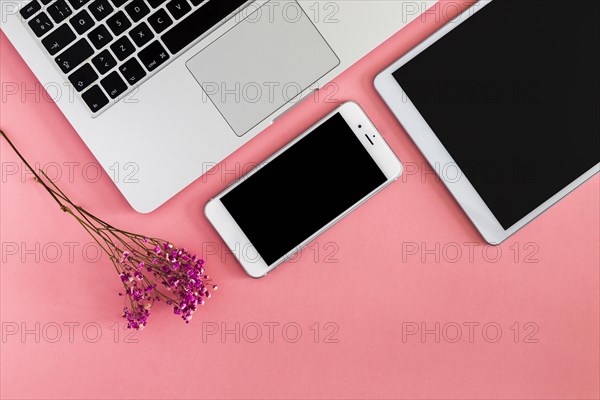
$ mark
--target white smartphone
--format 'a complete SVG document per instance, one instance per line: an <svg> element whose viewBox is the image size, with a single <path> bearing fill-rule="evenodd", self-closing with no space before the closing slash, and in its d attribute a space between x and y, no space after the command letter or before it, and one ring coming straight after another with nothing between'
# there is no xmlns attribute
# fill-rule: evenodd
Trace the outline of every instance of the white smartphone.
<svg viewBox="0 0 600 400"><path fill-rule="evenodd" d="M344 104L321 120L248 174L233 184L206 205L205 214L250 277L259 278L264 276L301 249L334 224L401 175L402 164L362 110L357 104L350 102Z"/></svg>

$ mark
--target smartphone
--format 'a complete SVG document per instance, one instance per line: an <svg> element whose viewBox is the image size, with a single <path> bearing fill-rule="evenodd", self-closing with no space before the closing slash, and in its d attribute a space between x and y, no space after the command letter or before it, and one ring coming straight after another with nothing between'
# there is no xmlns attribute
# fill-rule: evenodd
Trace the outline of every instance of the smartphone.
<svg viewBox="0 0 600 400"><path fill-rule="evenodd" d="M326 230L400 176L402 172L402 164L362 110L356 103L348 102L336 109L252 171L233 184L206 205L204 213L249 276L256 278L262 277L295 254Z"/></svg>

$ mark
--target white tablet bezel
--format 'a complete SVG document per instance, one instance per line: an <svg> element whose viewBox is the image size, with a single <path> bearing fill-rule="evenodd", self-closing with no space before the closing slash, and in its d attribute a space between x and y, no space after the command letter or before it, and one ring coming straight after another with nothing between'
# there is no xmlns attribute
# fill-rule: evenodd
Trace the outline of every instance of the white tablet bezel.
<svg viewBox="0 0 600 400"><path fill-rule="evenodd" d="M209 201L205 208L205 215L217 231L248 275L254 278L262 277L295 254L329 228L400 176L402 172L402 165L389 146L363 111L356 103L349 102L342 105L327 115L301 135L271 156L252 171L234 183L221 193ZM265 262L223 204L221 198L234 189L244 180L249 178L267 164L317 128L337 113L341 115L372 158L387 178L385 182L360 201L301 243L294 249L270 265ZM342 147L331 151L343 151Z"/></svg>
<svg viewBox="0 0 600 400"><path fill-rule="evenodd" d="M488 243L495 245L499 244L520 229L573 190L600 171L600 162L570 184L528 214L508 229L504 229L490 210L431 128L395 79L392 74L419 54L458 26L463 22L474 15L493 0L480 0L467 9L456 18L445 25L378 75L375 79L375 88L392 111L406 131L430 164L435 167L440 165L447 169L450 165L454 172L449 176L439 173L440 168L435 168L442 181Z"/></svg>

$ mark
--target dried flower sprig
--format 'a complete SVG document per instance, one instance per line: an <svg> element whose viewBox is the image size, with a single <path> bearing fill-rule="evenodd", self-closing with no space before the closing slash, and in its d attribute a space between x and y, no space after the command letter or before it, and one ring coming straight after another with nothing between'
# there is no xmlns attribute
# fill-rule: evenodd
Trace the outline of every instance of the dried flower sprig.
<svg viewBox="0 0 600 400"><path fill-rule="evenodd" d="M33 175L58 204L61 210L73 216L101 248L111 261L120 277L124 290L118 295L128 297L128 304L124 306L123 316L127 321L128 328L140 330L147 325L151 309L155 302L163 301L173 307L174 314L178 315L187 323L191 320L194 313L211 295L209 288L217 290L217 285L213 285L209 276L205 273L204 260L190 253L184 248L178 248L166 241L137 234L116 228L73 203L49 177L40 169L38 174L19 152L4 132L0 129L0 133Z"/></svg>

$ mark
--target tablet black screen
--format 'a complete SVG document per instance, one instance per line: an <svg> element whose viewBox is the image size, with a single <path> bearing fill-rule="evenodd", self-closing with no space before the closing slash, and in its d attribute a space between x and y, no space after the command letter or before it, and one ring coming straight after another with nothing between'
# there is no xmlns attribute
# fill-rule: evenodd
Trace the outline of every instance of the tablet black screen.
<svg viewBox="0 0 600 400"><path fill-rule="evenodd" d="M559 2L523 0L494 0L397 71L393 75L504 228L507 229L594 166L600 159L600 61L600 0L580 0Z"/></svg>

